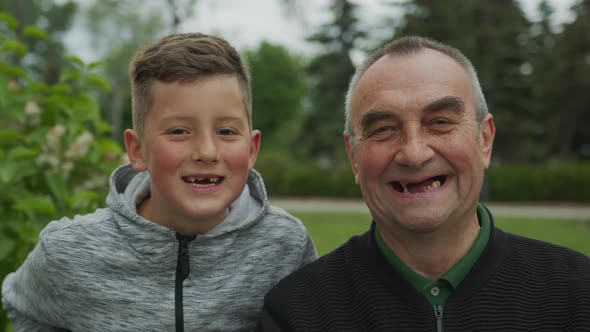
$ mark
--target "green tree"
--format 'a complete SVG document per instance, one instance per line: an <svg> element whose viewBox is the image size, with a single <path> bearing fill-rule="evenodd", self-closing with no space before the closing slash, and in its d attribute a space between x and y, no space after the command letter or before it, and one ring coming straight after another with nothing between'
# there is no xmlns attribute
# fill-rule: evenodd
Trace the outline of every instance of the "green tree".
<svg viewBox="0 0 590 332"><path fill-rule="evenodd" d="M545 160L550 157L550 144L548 144L548 138L552 130L552 123L548 121L552 114L548 98L551 88L555 83L550 78L553 65L553 61L551 58L551 53L555 44L556 34L553 27L552 18L554 11L547 0L542 0L538 6L538 11L541 17L531 25L531 38L528 47L529 53L528 55L531 74L528 77L528 82L532 90L531 107L535 117L535 121L529 121L530 135L524 140L524 149L529 152L532 161L538 161Z"/></svg>
<svg viewBox="0 0 590 332"><path fill-rule="evenodd" d="M147 6L138 12L137 8L142 6L139 1L128 1L103 0L92 3L85 13L93 48L100 50L96 56L105 63L101 68L101 73L107 80L111 88L108 92L102 93L100 99L103 106L104 115L112 125L112 137L121 142L123 130L131 126L131 95L128 74L128 65L133 55L137 50L164 30L165 24L162 17L160 8Z"/></svg>
<svg viewBox="0 0 590 332"><path fill-rule="evenodd" d="M303 108L303 100L307 92L307 83L301 58L291 53L284 47L266 42L262 42L257 49L245 52L252 74L253 106L253 115L254 127L261 130L263 137L263 150L268 147L285 148L292 146L301 123Z"/></svg>
<svg viewBox="0 0 590 332"><path fill-rule="evenodd" d="M0 280L19 266L37 241L40 230L50 221L62 217L89 212L103 205L108 187L108 174L121 162L122 152L120 146L108 137L110 128L101 118L98 104L91 96L91 92L105 87L106 83L95 72L96 63L87 65L75 57L68 57L57 83L48 84L35 78L30 69L13 63L15 57L22 59L27 56L27 45L22 42L18 34L18 29L27 37L43 38L44 34L39 28L31 26L21 26L16 19L0 12L0 111L0 185ZM7 326L6 313L0 309L0 332Z"/></svg>
<svg viewBox="0 0 590 332"><path fill-rule="evenodd" d="M586 125L590 120L590 61L590 0L584 0L576 4L572 9L576 16L574 21L563 26L563 31L556 37L555 44L550 55L551 59L551 67L545 69L549 71L548 81L552 83L546 90L546 112L550 130L549 140L552 153L562 160L574 158L578 149L590 147L590 135Z"/></svg>
<svg viewBox="0 0 590 332"><path fill-rule="evenodd" d="M127 71L129 63L134 53L150 41L168 32L176 32L183 21L191 17L197 0L170 0L150 1L130 0L126 1L108 0L94 0L84 12L90 38L93 49L98 50L96 56L104 62L104 66L101 67L102 73L113 89L102 94L100 99L106 117L112 125L112 137L122 143L123 130L131 126L131 95Z"/></svg>
<svg viewBox="0 0 590 332"><path fill-rule="evenodd" d="M0 0L0 9L13 17L22 24L17 27L15 32L16 38L25 44L28 50L27 56L22 58L14 56L7 60L13 64L26 66L32 75L50 84L56 83L59 79L62 69L66 62L65 57L65 48L63 42L63 34L69 30L74 16L77 10L77 4L73 1L27 0ZM36 38L23 30L27 26L38 26L43 27L45 38Z"/></svg>
<svg viewBox="0 0 590 332"><path fill-rule="evenodd" d="M300 136L300 140L306 147L310 156L325 162L329 166L343 162L346 158L342 137L343 127L344 101L349 82L355 70L351 57L351 52L356 49L356 44L359 39L366 36L365 32L361 30L356 12L358 6L350 1L346 0L333 0L329 8L332 16L331 21L321 26L319 31L306 39L309 41L315 43L322 48L322 52L311 60L307 68L310 79L310 111L305 118Z"/></svg>

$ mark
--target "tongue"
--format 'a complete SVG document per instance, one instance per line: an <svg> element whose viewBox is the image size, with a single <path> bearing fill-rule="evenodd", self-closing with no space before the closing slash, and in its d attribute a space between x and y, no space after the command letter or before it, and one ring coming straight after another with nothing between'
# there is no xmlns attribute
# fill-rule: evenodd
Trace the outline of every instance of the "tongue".
<svg viewBox="0 0 590 332"><path fill-rule="evenodd" d="M424 192L427 187L432 184L433 180L433 178L431 178L424 181L417 183L410 183L406 185L407 188L410 193L419 193Z"/></svg>

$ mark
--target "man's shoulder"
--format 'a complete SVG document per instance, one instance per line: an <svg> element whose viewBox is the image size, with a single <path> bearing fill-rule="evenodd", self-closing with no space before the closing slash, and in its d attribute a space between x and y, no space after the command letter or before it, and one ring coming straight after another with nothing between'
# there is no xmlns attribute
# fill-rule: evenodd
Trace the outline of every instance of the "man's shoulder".
<svg viewBox="0 0 590 332"><path fill-rule="evenodd" d="M566 247L559 245L510 233L507 233L507 237L509 248L508 256L510 260L518 262L527 266L532 269L540 269L545 276L555 273L579 279L583 277L590 283L590 257L582 253Z"/></svg>

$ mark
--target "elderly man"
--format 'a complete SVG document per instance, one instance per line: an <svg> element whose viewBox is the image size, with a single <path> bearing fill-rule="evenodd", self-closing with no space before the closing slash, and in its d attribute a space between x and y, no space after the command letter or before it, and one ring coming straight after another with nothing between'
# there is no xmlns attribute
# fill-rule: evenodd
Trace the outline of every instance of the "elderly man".
<svg viewBox="0 0 590 332"><path fill-rule="evenodd" d="M495 132L493 117L489 112L475 71L469 60L454 48L425 38L408 37L392 41L367 59L352 78L346 101L345 143L352 169L374 221L367 233L352 238L342 246L284 279L267 294L258 327L262 331L590 331L590 258L568 249L507 233L495 227L492 215L478 200L485 171L489 167Z"/></svg>

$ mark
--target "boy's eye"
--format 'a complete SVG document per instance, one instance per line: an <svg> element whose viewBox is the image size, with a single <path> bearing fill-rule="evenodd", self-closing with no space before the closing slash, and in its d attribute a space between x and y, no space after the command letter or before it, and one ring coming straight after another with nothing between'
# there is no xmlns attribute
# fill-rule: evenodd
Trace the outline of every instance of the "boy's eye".
<svg viewBox="0 0 590 332"><path fill-rule="evenodd" d="M188 133L188 131L182 128L174 128L170 130L169 129L168 134L175 135L180 135Z"/></svg>
<svg viewBox="0 0 590 332"><path fill-rule="evenodd" d="M235 134L235 131L231 129L227 128L223 128L218 131L218 134L224 136L230 136Z"/></svg>

